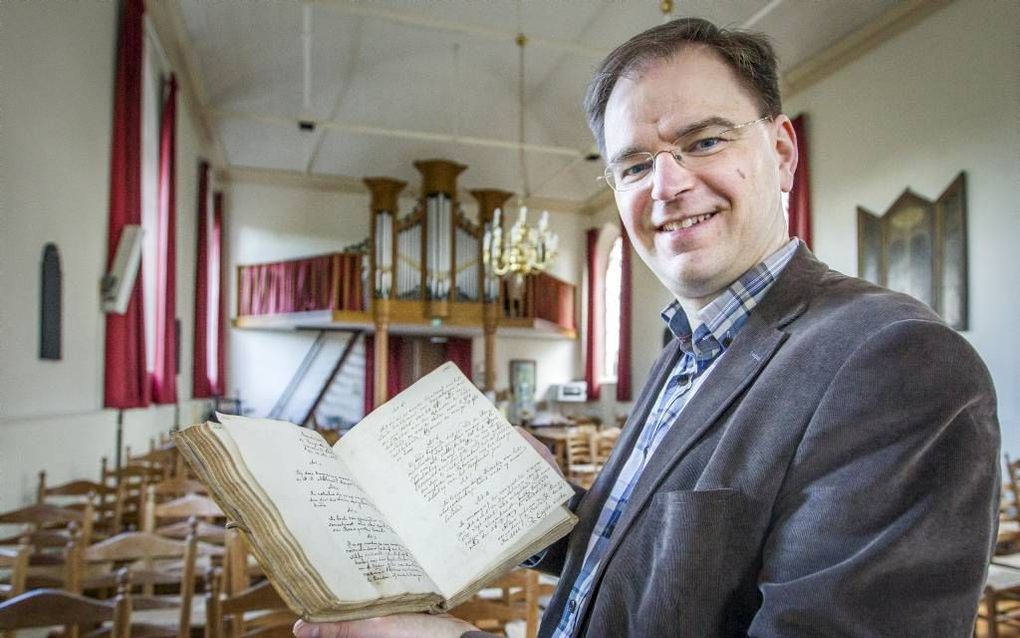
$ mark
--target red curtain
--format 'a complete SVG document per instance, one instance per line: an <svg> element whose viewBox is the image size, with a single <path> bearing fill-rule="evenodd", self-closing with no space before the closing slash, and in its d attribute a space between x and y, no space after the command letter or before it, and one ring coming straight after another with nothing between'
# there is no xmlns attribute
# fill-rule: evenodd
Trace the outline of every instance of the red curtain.
<svg viewBox="0 0 1020 638"><path fill-rule="evenodd" d="M152 402L164 404L177 402L176 371L176 276L175 242L176 230L176 178L175 159L176 155L175 132L177 83L172 74L165 86L159 148L159 177L158 188L156 277L155 286L156 295L154 359L152 373Z"/></svg>
<svg viewBox="0 0 1020 638"><path fill-rule="evenodd" d="M110 195L108 220L107 270L112 263L124 226L141 224L141 127L143 48L143 0L124 0L121 4L120 21L118 34L111 147ZM126 313L122 315L106 314L105 328L104 383L104 406L111 408L128 408L148 406L150 386L145 361L145 336L142 300L143 276L139 271Z"/></svg>
<svg viewBox="0 0 1020 638"><path fill-rule="evenodd" d="M798 164L794 175L793 186L789 196L788 212L789 216L789 231L792 236L802 239L810 249L812 244L811 231L811 215L808 152L809 148L806 131L806 115L800 114L792 121L797 140L798 156Z"/></svg>
<svg viewBox="0 0 1020 638"><path fill-rule="evenodd" d="M239 315L260 315L332 309L361 311L365 309L361 276L362 266L362 255L358 253L338 253L329 255L279 262L250 265L240 268Z"/></svg>
<svg viewBox="0 0 1020 638"><path fill-rule="evenodd" d="M387 397L392 398L405 388L404 382L401 376L401 368L400 364L405 346L405 342L400 336L389 335L388 341L387 376Z"/></svg>
<svg viewBox="0 0 1020 638"><path fill-rule="evenodd" d="M616 397L617 401L630 401L632 397L631 374L631 309L632 293L631 289L632 281L631 258L632 248L625 228L621 227L621 269L620 292L619 343L617 362L617 374Z"/></svg>
<svg viewBox="0 0 1020 638"><path fill-rule="evenodd" d="M210 288L209 303L214 312L209 321L210 331L215 333L216 339L214 344L215 360L214 376L210 379L214 396L223 396L227 394L226 359L226 299L223 293L222 267L224 262L224 225L223 192L215 192L213 198L213 215L210 241L209 276Z"/></svg>
<svg viewBox="0 0 1020 638"><path fill-rule="evenodd" d="M472 339L468 338L450 337L446 343L446 358L456 364L468 379L472 380Z"/></svg>
<svg viewBox="0 0 1020 638"><path fill-rule="evenodd" d="M365 362L364 393L364 402L363 415L367 416L374 408L374 335L369 334L365 334L364 338Z"/></svg>
<svg viewBox="0 0 1020 638"><path fill-rule="evenodd" d="M598 267L596 251L600 232L597 228L588 230L586 234L587 250L587 265L588 283L586 354L585 359L585 379L587 387L588 401L598 400L600 395L597 360L598 356L598 340L600 332L599 327L601 323L597 309L599 305L597 301L600 293L604 286L602 269Z"/></svg>
<svg viewBox="0 0 1020 638"><path fill-rule="evenodd" d="M216 339L216 325L210 323L210 284L214 285L209 276L210 230L208 205L209 193L209 164L203 160L199 165L197 215L196 285L194 315L193 367L192 394L193 398L209 398L215 395L210 370L209 339Z"/></svg>

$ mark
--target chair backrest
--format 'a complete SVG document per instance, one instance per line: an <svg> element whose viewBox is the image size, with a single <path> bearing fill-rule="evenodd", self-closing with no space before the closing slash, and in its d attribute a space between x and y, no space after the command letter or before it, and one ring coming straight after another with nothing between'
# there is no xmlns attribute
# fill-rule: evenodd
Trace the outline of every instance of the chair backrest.
<svg viewBox="0 0 1020 638"><path fill-rule="evenodd" d="M185 542L169 539L150 532L123 532L119 535L87 547L78 547L69 562L74 566L66 588L75 592L107 585L110 578L103 576L84 578L85 564L97 563L131 564L131 575L134 582L142 587L142 596L147 599L153 596L156 585L175 584L179 585L180 607L178 634L179 638L187 638L190 630L192 600L195 590L196 564L199 551L197 538L193 530ZM163 570L158 563L162 559L180 559L180 563Z"/></svg>
<svg viewBox="0 0 1020 638"><path fill-rule="evenodd" d="M207 638L243 638L257 636L261 638L289 638L293 635L292 628L298 616L292 612L269 581L264 580L233 595L222 595L221 590L222 573L217 568L208 580L210 587L206 602ZM246 619L245 614L249 612L263 612ZM224 623L229 624L229 630L224 631Z"/></svg>
<svg viewBox="0 0 1020 638"><path fill-rule="evenodd" d="M600 468L606 464L619 438L621 430L614 427L595 433L592 440L592 449L595 464Z"/></svg>
<svg viewBox="0 0 1020 638"><path fill-rule="evenodd" d="M0 604L0 630L13 630L65 625L66 629L63 635L67 638L77 638L80 626L112 621L111 638L128 638L132 603L129 591L129 576L123 572L119 576L117 597L111 601L100 601L57 589L39 589L24 593Z"/></svg>
<svg viewBox="0 0 1020 638"><path fill-rule="evenodd" d="M113 489L117 500L115 519L114 532L119 532L124 529L141 529L145 495L145 488L149 483L158 482L165 477L162 469L145 465L129 465L119 468L108 468L107 458L103 457L101 461L101 482Z"/></svg>
<svg viewBox="0 0 1020 638"><path fill-rule="evenodd" d="M31 546L25 542L13 548L0 548L0 568L9 571L9 582L5 584L0 584L0 600L12 598L23 593L25 589Z"/></svg>
<svg viewBox="0 0 1020 638"><path fill-rule="evenodd" d="M90 500L81 510L44 503L38 503L0 514L0 525L14 524L24 526L26 530L9 539L2 539L0 543L7 544L23 537L26 532L30 533L42 530L65 528L72 523L78 526L83 537L87 540L91 540L95 511Z"/></svg>
<svg viewBox="0 0 1020 638"><path fill-rule="evenodd" d="M501 595L497 597L486 597L480 594L451 610L451 614L485 629L502 631L508 622L520 620L524 621L526 638L536 638L540 618L538 600L540 587L538 571L523 569L516 569L489 584L489 588L502 590Z"/></svg>
<svg viewBox="0 0 1020 638"><path fill-rule="evenodd" d="M179 526L166 530L160 527L162 521L171 520L178 522L182 520L193 518L208 523L214 521L224 521L225 515L216 503L210 497L195 493L191 493L159 504L154 485L150 485L148 491L145 504L145 513L143 519L143 529L166 535L169 530L175 536L179 530ZM222 524L218 527L222 531ZM205 532L211 532L208 528Z"/></svg>
<svg viewBox="0 0 1020 638"><path fill-rule="evenodd" d="M573 427L568 430L565 448L565 453L568 470L574 466L584 464L591 464L593 460L591 441L591 430L587 428Z"/></svg>

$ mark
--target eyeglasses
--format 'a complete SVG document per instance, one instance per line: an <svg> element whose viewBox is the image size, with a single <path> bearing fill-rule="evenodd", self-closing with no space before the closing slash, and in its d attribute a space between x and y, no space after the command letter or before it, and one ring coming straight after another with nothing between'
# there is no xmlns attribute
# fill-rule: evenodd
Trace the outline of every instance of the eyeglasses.
<svg viewBox="0 0 1020 638"><path fill-rule="evenodd" d="M649 184L656 158L662 153L669 153L677 163L690 170L696 170L712 162L734 142L739 139L738 132L745 128L766 120L771 120L770 115L734 126L713 125L697 129L677 140L670 149L659 151L655 153L645 152L633 153L609 163L602 178L614 191L623 192L642 188Z"/></svg>

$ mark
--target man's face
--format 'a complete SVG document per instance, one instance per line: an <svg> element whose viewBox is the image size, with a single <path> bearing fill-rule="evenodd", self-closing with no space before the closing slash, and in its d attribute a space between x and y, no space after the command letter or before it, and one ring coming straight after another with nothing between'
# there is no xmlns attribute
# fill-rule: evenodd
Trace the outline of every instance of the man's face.
<svg viewBox="0 0 1020 638"><path fill-rule="evenodd" d="M657 155L650 179L643 188L616 193L616 201L623 223L639 255L677 299L704 305L749 269L783 245L788 237L780 193L789 191L796 162L795 136L788 118L781 116L743 127L731 135L724 149L694 171L680 165L667 153ZM672 148L679 135L694 124L712 119L737 125L756 120L760 116L752 96L738 82L731 70L713 51L692 45L670 59L656 61L628 77L619 79L606 106L604 123L606 159L610 161L632 151L656 152Z"/></svg>

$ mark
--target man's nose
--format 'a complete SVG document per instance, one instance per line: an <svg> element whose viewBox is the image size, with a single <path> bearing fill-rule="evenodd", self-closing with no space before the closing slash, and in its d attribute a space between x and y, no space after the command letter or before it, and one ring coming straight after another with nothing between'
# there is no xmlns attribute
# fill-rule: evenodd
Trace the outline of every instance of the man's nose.
<svg viewBox="0 0 1020 638"><path fill-rule="evenodd" d="M654 159L651 178L652 182L651 195L654 200L668 201L673 199L681 193L691 188L694 178L694 173L678 161L670 151L660 151Z"/></svg>

